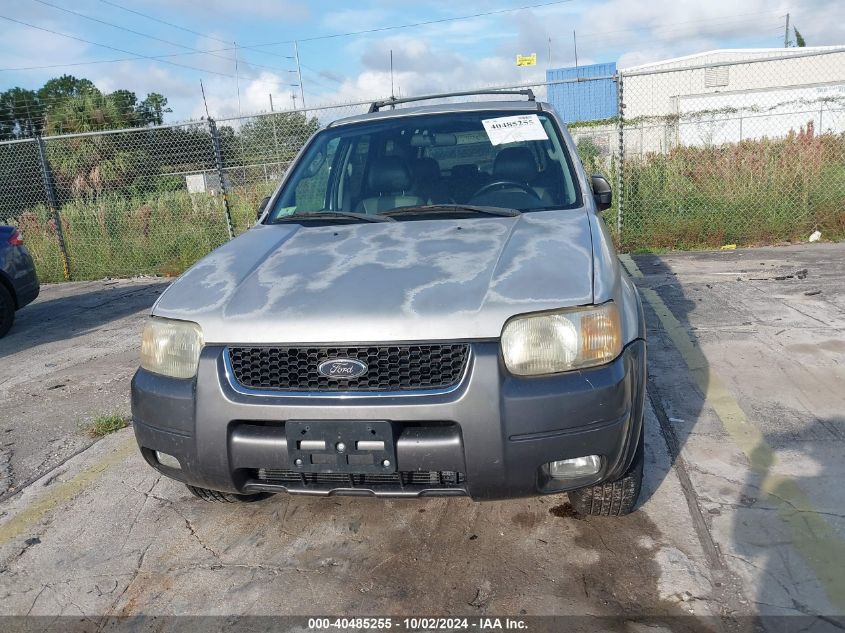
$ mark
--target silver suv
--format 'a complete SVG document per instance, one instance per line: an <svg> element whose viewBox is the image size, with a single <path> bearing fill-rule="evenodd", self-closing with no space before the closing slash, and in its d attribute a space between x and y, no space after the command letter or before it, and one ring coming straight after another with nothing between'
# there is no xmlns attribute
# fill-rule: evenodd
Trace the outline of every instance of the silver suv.
<svg viewBox="0 0 845 633"><path fill-rule="evenodd" d="M192 267L159 298L143 331L141 365L132 382L133 429L147 463L209 501L251 501L276 493L402 497L463 495L482 500L568 492L575 509L583 513L619 515L632 511L639 495L644 457L642 416L646 367L645 329L638 292L622 271L600 211L610 206L610 187L601 176L586 177L570 136L549 105L529 99L396 108L400 101L374 103L369 114L333 122L309 139L273 195L262 203L257 224Z"/></svg>

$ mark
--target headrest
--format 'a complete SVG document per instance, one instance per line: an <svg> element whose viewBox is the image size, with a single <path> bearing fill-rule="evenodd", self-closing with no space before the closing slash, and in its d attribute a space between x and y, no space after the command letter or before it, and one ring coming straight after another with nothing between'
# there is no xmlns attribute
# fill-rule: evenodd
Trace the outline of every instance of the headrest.
<svg viewBox="0 0 845 633"><path fill-rule="evenodd" d="M493 176L495 180L508 180L526 183L533 181L537 177L538 173L535 159L530 150L526 147L514 147L502 149L495 158L493 169Z"/></svg>
<svg viewBox="0 0 845 633"><path fill-rule="evenodd" d="M423 157L414 162L413 167L414 175L417 182L426 182L437 181L441 179L441 173L439 164L437 160L430 157Z"/></svg>
<svg viewBox="0 0 845 633"><path fill-rule="evenodd" d="M368 182L370 190L382 193L406 191L410 188L411 182L410 174L404 159L396 156L388 156L375 159L371 165L368 176Z"/></svg>
<svg viewBox="0 0 845 633"><path fill-rule="evenodd" d="M451 168L451 174L453 178L462 179L477 177L480 173L477 165L473 164L457 164Z"/></svg>

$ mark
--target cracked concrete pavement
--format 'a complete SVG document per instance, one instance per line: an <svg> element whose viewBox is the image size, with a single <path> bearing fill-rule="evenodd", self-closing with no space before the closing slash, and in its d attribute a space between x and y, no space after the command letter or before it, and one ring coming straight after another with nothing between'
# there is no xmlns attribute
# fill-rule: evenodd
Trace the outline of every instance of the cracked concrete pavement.
<svg viewBox="0 0 845 633"><path fill-rule="evenodd" d="M692 630L746 630L753 615L774 626L782 615L822 615L800 621L812 631L829 629L845 611L839 591L845 578L842 549L845 538L843 475L845 344L845 244L635 257L633 261L646 300L650 363L646 487L640 511L619 520L579 517L561 496L478 504L464 499L390 500L275 496L261 503L214 505L195 500L183 486L158 475L139 456L127 428L68 458L89 440L76 436L75 421L102 409L126 410L129 377L135 366L141 316L164 286L160 281L142 280L49 287L38 302L23 310L11 338L0 341L0 356L13 358L14 371L4 361L0 381L1 411L29 411L2 419L14 444L11 461L16 482L32 481L0 503L0 615L62 615L95 619L104 615L228 614L612 615L657 617L675 631L682 615L721 616L683 625ZM50 440L63 440L62 451L51 457ZM68 339L57 326L72 326Z"/></svg>
<svg viewBox="0 0 845 633"><path fill-rule="evenodd" d="M841 457L845 442L845 274L845 244L813 245L635 257L641 293L657 298L646 302L652 398L658 401L677 439L706 524L727 566L740 581L753 610L769 616L820 613L842 615L845 611L845 497L841 483L845 470ZM676 339L685 334L692 345L686 349ZM677 323L657 315L667 308Z"/></svg>
<svg viewBox="0 0 845 633"><path fill-rule="evenodd" d="M35 303L18 312L12 331L0 342L0 500L6 497L94 442L80 428L97 416L114 413L129 416L128 383L137 366L139 338L143 320L152 304L167 285L167 280L152 278L44 285Z"/></svg>

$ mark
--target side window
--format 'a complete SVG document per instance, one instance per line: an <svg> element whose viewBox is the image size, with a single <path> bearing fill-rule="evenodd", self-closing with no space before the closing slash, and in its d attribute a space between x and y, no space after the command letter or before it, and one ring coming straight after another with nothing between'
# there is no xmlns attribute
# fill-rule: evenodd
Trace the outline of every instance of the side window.
<svg viewBox="0 0 845 633"><path fill-rule="evenodd" d="M306 167L306 171L297 184L295 189L296 201L296 208L298 212L318 211L327 207L325 198L332 165L339 142L339 138L335 138L328 143L324 152L317 153Z"/></svg>

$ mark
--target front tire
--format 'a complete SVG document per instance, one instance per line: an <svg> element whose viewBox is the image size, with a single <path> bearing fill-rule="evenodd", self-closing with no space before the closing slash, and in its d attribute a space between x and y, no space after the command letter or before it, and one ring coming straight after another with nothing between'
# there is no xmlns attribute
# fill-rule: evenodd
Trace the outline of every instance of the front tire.
<svg viewBox="0 0 845 633"><path fill-rule="evenodd" d="M642 485L644 462L644 434L641 433L633 461L627 472L620 479L569 492L570 503L577 512L584 515L611 516L621 516L629 514L635 509L640 493Z"/></svg>
<svg viewBox="0 0 845 633"><path fill-rule="evenodd" d="M13 325L15 313L15 302L13 297L7 288L0 282L0 338L7 334Z"/></svg>
<svg viewBox="0 0 845 633"><path fill-rule="evenodd" d="M254 502L261 501L273 495L270 493L261 493L248 495L228 493L207 489L186 484L186 486L193 495L202 500L211 503L226 503L249 502Z"/></svg>

